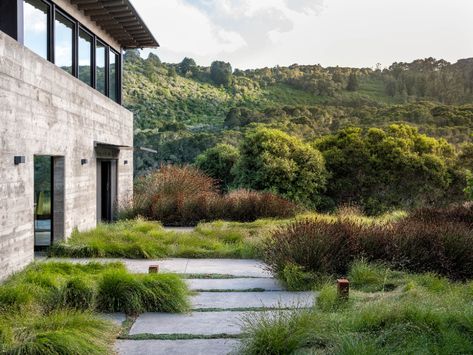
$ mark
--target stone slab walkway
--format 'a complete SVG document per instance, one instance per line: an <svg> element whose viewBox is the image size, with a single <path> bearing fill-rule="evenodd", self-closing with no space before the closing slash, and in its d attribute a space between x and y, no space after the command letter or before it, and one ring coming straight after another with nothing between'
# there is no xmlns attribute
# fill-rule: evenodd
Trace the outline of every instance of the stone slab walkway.
<svg viewBox="0 0 473 355"><path fill-rule="evenodd" d="M139 316L132 325L126 340L117 340L116 350L119 355L193 355L197 354L214 355L234 354L238 352L244 319L255 315L260 316L262 311L271 316L280 312L290 312L289 308L311 307L315 301L315 294L311 292L285 292L276 279L272 278L262 262L254 260L218 259L195 259L171 258L160 260L99 259L47 259L43 262L55 260L74 262L83 264L91 261L104 262L122 261L129 271L135 273L147 273L150 265L158 264L161 272L172 272L186 275L186 281L190 289L196 292L191 298L192 312L185 314L147 313ZM126 320L123 314L103 315L118 324ZM193 279L188 276L196 275Z"/></svg>
<svg viewBox="0 0 473 355"><path fill-rule="evenodd" d="M211 291L234 290L243 291L260 289L266 291L281 291L283 288L277 280L272 278L232 278L228 279L187 279L186 282L191 290L195 290L200 291L204 290Z"/></svg>
<svg viewBox="0 0 473 355"><path fill-rule="evenodd" d="M265 264L257 260L243 259L199 259L173 258L154 260L140 260L130 259L108 258L80 259L81 258L47 258L44 262L53 261L63 261L84 264L93 261L106 263L111 262L123 262L129 271L135 273L147 273L149 265L159 264L161 272L171 272L183 274L215 274L245 277L268 278L272 276L270 272L264 269Z"/></svg>
<svg viewBox="0 0 473 355"><path fill-rule="evenodd" d="M193 309L231 309L254 308L305 308L313 306L314 297L314 293L310 292L295 292L275 291L272 292L202 292L191 298L192 305Z"/></svg>
<svg viewBox="0 0 473 355"><path fill-rule="evenodd" d="M311 307L315 300L315 294L311 292L285 292L278 281L272 278L264 268L264 263L254 260L206 259L168 259L159 261L124 261L130 271L146 272L148 265L158 263L161 269L186 274L213 274L214 278L205 278L185 279L191 289L200 291L191 297L192 312L185 314L147 313L140 315L131 326L127 340L119 340L115 346L119 355L161 354L172 355L202 354L209 355L237 354L245 318L261 315L263 311L271 316L277 312L291 312L285 308ZM222 278L224 275L234 275L238 278ZM274 310L280 308L284 310Z"/></svg>

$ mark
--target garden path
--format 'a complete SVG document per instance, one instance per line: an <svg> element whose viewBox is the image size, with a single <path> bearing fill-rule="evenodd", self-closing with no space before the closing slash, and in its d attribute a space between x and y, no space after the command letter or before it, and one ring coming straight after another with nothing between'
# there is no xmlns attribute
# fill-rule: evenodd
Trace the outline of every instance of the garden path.
<svg viewBox="0 0 473 355"><path fill-rule="evenodd" d="M167 271L184 274L189 287L194 293L191 297L191 312L186 314L144 313L137 318L129 329L129 333L116 343L116 350L121 355L185 355L189 354L221 355L237 352L242 334L242 320L259 312L283 312L287 309L312 306L314 299L314 292L286 292L276 279L272 278L262 262L256 260L216 259L173 259L160 260L93 259L100 262L123 261L131 273L146 273L149 265L159 265L160 271ZM124 315L117 314L106 316L118 323L124 321ZM91 259L60 259L78 263L86 263Z"/></svg>
<svg viewBox="0 0 473 355"><path fill-rule="evenodd" d="M259 312L281 312L277 309L287 309L299 307L310 307L314 301L314 294L310 292L286 292L276 279L272 278L262 262L254 260L216 259L169 259L156 261L124 261L131 272L146 272L146 265L156 264L160 265L160 270L177 272L194 278L185 279L190 289L196 293L191 298L192 311L186 314L144 313L137 318L131 327L127 339L117 341L116 348L119 354L124 355L174 354L185 355L189 354L221 355L237 352L241 337L243 320Z"/></svg>

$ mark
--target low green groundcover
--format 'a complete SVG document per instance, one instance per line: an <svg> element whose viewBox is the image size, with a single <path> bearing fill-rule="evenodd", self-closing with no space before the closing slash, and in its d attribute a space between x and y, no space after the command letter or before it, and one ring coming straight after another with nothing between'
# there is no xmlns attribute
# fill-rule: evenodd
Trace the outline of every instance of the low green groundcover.
<svg viewBox="0 0 473 355"><path fill-rule="evenodd" d="M381 265L371 265L361 261L353 264L348 275L352 286L349 301L343 301L338 298L335 281L320 287L315 308L297 310L293 312L283 311L270 314L259 313L245 319L245 336L241 350L245 354L370 354L473 354L473 282L459 283L431 274L421 274L415 275L391 270Z"/></svg>

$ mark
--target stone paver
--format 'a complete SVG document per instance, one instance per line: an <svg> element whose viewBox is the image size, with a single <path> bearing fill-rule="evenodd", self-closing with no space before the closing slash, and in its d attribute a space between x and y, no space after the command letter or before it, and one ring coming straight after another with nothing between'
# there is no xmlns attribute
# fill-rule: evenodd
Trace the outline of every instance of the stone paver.
<svg viewBox="0 0 473 355"><path fill-rule="evenodd" d="M195 312L187 314L151 313L145 313L139 316L130 331L130 335L145 334L161 335L178 334L206 335L225 334L240 334L245 319L251 319L254 317L271 317L276 316L281 312L292 312L283 310L284 311L246 311L242 312L232 311L208 312Z"/></svg>
<svg viewBox="0 0 473 355"><path fill-rule="evenodd" d="M116 344L116 349L119 355L223 355L232 353L239 346L239 341L234 339L214 339L204 340L200 339L198 340L143 340L139 341L135 340L119 340Z"/></svg>
<svg viewBox="0 0 473 355"><path fill-rule="evenodd" d="M282 289L281 285L276 279L270 278L234 278L232 279L187 279L186 282L191 290L200 290L204 291L215 290L246 290L261 289L267 291L281 291Z"/></svg>
<svg viewBox="0 0 473 355"><path fill-rule="evenodd" d="M160 265L160 271L193 274L225 274L234 276L257 277L263 278L267 277L271 277L271 273L264 269L264 263L257 260L241 259L196 259L176 258L149 260L134 260L132 259L104 258L84 259L74 258L51 258L46 261L65 261L83 264L93 261L106 263L119 261L124 263L129 271L135 273L147 273L149 265L156 264Z"/></svg>
<svg viewBox="0 0 473 355"><path fill-rule="evenodd" d="M130 335L142 334L146 333L151 334L188 334L201 335L224 334L239 334L241 330L241 317L250 312L239 312L226 311L222 312L196 312L188 314L149 313L141 314L130 330Z"/></svg>
<svg viewBox="0 0 473 355"><path fill-rule="evenodd" d="M311 307L314 303L314 292L293 292L275 291L273 292L225 292L221 293L217 292L202 292L195 296L191 297L192 309L229 309L252 308L304 308Z"/></svg>

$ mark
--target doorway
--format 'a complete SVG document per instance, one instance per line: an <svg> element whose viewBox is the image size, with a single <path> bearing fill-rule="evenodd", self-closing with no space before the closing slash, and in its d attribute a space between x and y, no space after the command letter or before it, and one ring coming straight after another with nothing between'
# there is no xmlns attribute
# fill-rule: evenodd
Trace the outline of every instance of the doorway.
<svg viewBox="0 0 473 355"><path fill-rule="evenodd" d="M53 179L53 158L50 156L35 156L34 159L34 242L35 250L40 250L50 247L53 241Z"/></svg>
<svg viewBox="0 0 473 355"><path fill-rule="evenodd" d="M113 220L116 207L117 189L117 160L103 160L99 159L97 162L97 219L99 222L104 221L108 222Z"/></svg>

